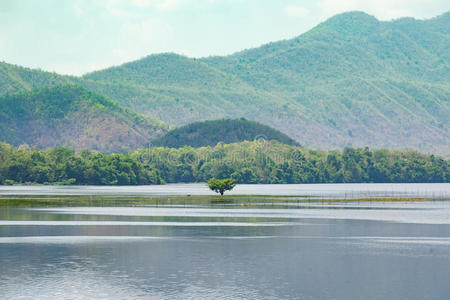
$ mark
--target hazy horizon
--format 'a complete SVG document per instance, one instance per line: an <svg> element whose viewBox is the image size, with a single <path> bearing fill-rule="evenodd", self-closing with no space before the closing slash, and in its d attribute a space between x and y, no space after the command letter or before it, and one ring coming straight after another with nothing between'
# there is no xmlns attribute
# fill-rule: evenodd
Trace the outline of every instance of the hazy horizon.
<svg viewBox="0 0 450 300"><path fill-rule="evenodd" d="M271 42L296 37L336 14L356 10L363 11L381 20L390 20L402 17L413 17L417 19L428 19L442 14L448 11L448 6L445 1L437 0L425 1L420 0L412 1L365 1L355 0L333 1L327 0L313 1L225 0L116 0L94 1L81 0L67 1L45 0L21 0L0 2L0 60L6 62L57 73L77 76L93 71L135 60L153 54L170 52L191 57L204 57L216 55L225 55Z"/></svg>

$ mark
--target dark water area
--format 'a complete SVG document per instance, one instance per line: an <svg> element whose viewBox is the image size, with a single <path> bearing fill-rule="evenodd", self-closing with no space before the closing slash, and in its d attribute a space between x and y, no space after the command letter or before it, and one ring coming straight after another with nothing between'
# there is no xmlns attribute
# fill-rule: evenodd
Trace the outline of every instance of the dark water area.
<svg viewBox="0 0 450 300"><path fill-rule="evenodd" d="M363 202L286 204L275 208L236 205L224 206L207 205L115 207L0 207L0 299L450 299L450 201L428 201L423 202Z"/></svg>

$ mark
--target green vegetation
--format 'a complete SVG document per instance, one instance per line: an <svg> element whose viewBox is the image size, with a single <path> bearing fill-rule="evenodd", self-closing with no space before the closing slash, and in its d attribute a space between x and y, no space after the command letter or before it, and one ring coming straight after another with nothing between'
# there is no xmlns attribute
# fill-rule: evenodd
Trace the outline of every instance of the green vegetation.
<svg viewBox="0 0 450 300"><path fill-rule="evenodd" d="M426 155L410 150L370 150L366 148L346 148L342 151L326 151L308 150L301 147L281 144L275 141L258 141L227 144L220 143L214 147L203 147L199 148L185 147L177 149L172 148L158 147L137 150L133 154L145 165L158 170L165 182L205 182L211 178L225 179L231 177L239 183L346 183L369 182L383 183L396 182L448 182L450 178L450 172L449 161L433 155Z"/></svg>
<svg viewBox="0 0 450 300"><path fill-rule="evenodd" d="M323 203L342 202L417 202L435 200L435 198L374 197L368 198L329 199L329 198L299 195L293 196L268 195L230 195L226 196L214 195L198 195L194 196L190 195L152 196L102 196L98 195L94 196L78 195L59 195L56 197L45 195L4 195L0 197L0 206L5 207L34 207L55 206L59 207L70 206L76 207L85 206L95 207L104 206L110 206L114 207L123 206L156 205L229 205L261 207L262 208L268 205L272 208L293 208L292 204L297 204L296 208L303 207L310 209L315 207L310 204L315 202L323 207ZM226 218L231 221L236 220L236 217ZM278 221L278 218L272 218L273 221ZM303 203L307 203L307 206L302 206Z"/></svg>
<svg viewBox="0 0 450 300"><path fill-rule="evenodd" d="M207 183L208 187L212 190L217 193L220 193L221 197L225 193L223 192L232 190L235 186L237 181L231 178L228 178L220 180L220 179L211 178Z"/></svg>
<svg viewBox="0 0 450 300"><path fill-rule="evenodd" d="M123 106L171 125L180 125L210 119L243 117L266 124L287 134L308 147L321 148L368 147L375 148L411 148L450 156L450 131L448 117L450 113L450 55L450 13L428 20L401 19L389 22L382 22L362 12L352 12L335 16L298 37L239 52L229 56L193 59L173 54L151 55L140 60L88 74L80 78L59 75L0 63L0 94L13 93L57 84L72 83L114 100Z"/></svg>
<svg viewBox="0 0 450 300"><path fill-rule="evenodd" d="M284 134L268 126L242 118L232 120L226 119L193 123L170 131L164 136L158 139L152 140L153 145L173 148L177 148L185 146L199 147L206 146L214 146L221 142L226 144L244 141L252 141L261 138L268 140L275 140L281 143L291 145L298 145L295 141Z"/></svg>
<svg viewBox="0 0 450 300"><path fill-rule="evenodd" d="M33 70L23 67L2 62L0 62L0 95L11 94L50 86L67 84L72 83L74 77L60 75L55 73L46 72L39 70Z"/></svg>
<svg viewBox="0 0 450 300"><path fill-rule="evenodd" d="M143 148L127 154L103 154L84 151L76 155L72 149L57 147L50 150L43 150L21 146L16 148L4 143L0 143L0 184L28 183L47 184L84 184L107 185L151 184L186 182L205 182L212 178L222 179L231 178L238 183L353 183L368 182L385 183L394 182L403 183L450 182L450 161L431 155L426 155L410 150L377 150L346 148L342 151L327 151L307 150L300 147L281 144L275 141L258 141L227 144L219 144L214 147L203 147L199 148L185 147L176 149L163 147Z"/></svg>
<svg viewBox="0 0 450 300"><path fill-rule="evenodd" d="M450 131L448 119L450 112L450 69L448 51L450 47L450 32L444 28L450 28L450 13L425 21L410 19L402 19L390 22L381 22L359 11L335 16L306 33L293 39L268 44L258 48L243 51L230 56L193 59L171 54L154 55L120 66L88 74L82 78L102 83L125 82L141 92L133 98L133 103L125 98L121 103L171 124L181 125L205 119L231 118L242 117L266 124L287 134L308 147L331 148L350 146L357 147L412 148L450 155Z"/></svg>
<svg viewBox="0 0 450 300"><path fill-rule="evenodd" d="M150 138L163 134L166 130L166 126L161 122L152 120L146 117L141 116L122 107L113 101L93 93L79 86L67 85L58 85L50 88L46 88L0 97L0 140L16 145L25 144L31 144L40 147L71 146L78 150L91 149L109 152L134 149L139 146L144 146Z"/></svg>
<svg viewBox="0 0 450 300"><path fill-rule="evenodd" d="M19 183L24 184L32 183L43 184L108 185L118 185L159 184L164 182L158 174L158 172L139 163L136 158L128 154L109 154L93 153L85 150L76 156L73 149L58 147L45 151L35 148L31 148L24 146L16 148L4 143L0 143L0 183L5 184Z"/></svg>

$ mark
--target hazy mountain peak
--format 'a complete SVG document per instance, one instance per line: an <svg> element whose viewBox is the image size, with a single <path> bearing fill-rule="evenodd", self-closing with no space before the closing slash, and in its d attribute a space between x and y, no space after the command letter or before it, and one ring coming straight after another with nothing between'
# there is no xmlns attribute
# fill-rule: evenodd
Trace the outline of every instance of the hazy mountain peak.
<svg viewBox="0 0 450 300"><path fill-rule="evenodd" d="M450 32L450 11L431 19L427 20L427 23L435 28L435 30L439 32L441 34L449 34Z"/></svg>
<svg viewBox="0 0 450 300"><path fill-rule="evenodd" d="M176 60L189 60L189 58L185 56L175 53L171 52L167 52L165 53L151 54L140 59L129 63L127 63L124 65L136 63L138 62L142 64L149 64L156 62L160 62Z"/></svg>
<svg viewBox="0 0 450 300"><path fill-rule="evenodd" d="M363 12L359 11L353 11L340 14L330 18L324 22L312 29L309 33L341 33L346 35L363 34L375 27L381 23L375 17Z"/></svg>
<svg viewBox="0 0 450 300"><path fill-rule="evenodd" d="M348 11L350 12L345 12L334 16L328 19L327 22L348 22L361 21L374 23L378 23L379 21L373 16L362 11Z"/></svg>
<svg viewBox="0 0 450 300"><path fill-rule="evenodd" d="M443 20L450 21L450 11L448 11L440 15L430 19L430 21Z"/></svg>

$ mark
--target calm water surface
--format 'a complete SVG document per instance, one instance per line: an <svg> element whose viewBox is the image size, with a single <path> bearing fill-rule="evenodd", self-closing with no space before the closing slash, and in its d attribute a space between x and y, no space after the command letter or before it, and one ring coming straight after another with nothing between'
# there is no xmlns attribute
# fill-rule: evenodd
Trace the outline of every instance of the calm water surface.
<svg viewBox="0 0 450 300"><path fill-rule="evenodd" d="M340 198L371 197L415 197L450 198L450 183L436 183L434 184L239 184L231 191L226 195L284 195L289 196L296 195L317 197ZM104 186L0 186L0 195L102 195L127 196L132 195L141 196L164 195L215 195L212 191L208 189L205 184L199 183L197 184L176 184L145 186L116 186L112 187Z"/></svg>
<svg viewBox="0 0 450 300"><path fill-rule="evenodd" d="M450 201L411 202L287 203L275 206L205 205L118 207L78 207L24 208L0 207L0 299L450 299ZM238 186L236 193L258 190L255 194L314 195L389 194L419 196L440 194L443 199L450 193L450 185L374 185ZM200 185L174 185L161 187L115 188L83 187L0 187L0 195L67 195L184 194L209 193Z"/></svg>

